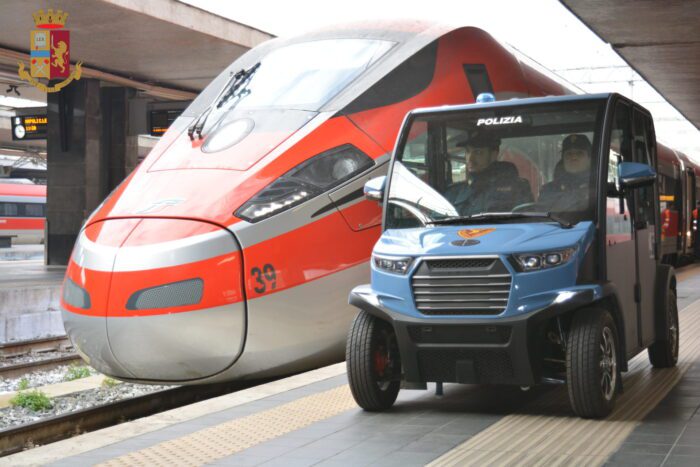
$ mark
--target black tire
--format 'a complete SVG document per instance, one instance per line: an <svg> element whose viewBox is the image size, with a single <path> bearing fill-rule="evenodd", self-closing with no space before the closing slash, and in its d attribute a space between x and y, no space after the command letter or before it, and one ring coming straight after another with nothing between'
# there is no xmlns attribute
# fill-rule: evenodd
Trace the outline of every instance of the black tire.
<svg viewBox="0 0 700 467"><path fill-rule="evenodd" d="M566 356L567 384L570 402L574 412L579 416L585 418L601 418L606 416L612 411L619 388L621 374L618 369L619 355L618 335L613 317L607 310L590 308L586 308L577 311L573 318L568 338Z"/></svg>
<svg viewBox="0 0 700 467"><path fill-rule="evenodd" d="M400 387L400 371L401 367L395 333L391 325L361 310L353 321L347 342L346 351L346 361L349 384L353 396L358 405L368 411L381 411L390 408L396 400Z"/></svg>
<svg viewBox="0 0 700 467"><path fill-rule="evenodd" d="M664 311L663 321L664 337L654 342L648 349L649 360L655 368L668 368L673 367L677 364L679 349L679 321L676 296L675 291L669 290L667 296L666 308Z"/></svg>

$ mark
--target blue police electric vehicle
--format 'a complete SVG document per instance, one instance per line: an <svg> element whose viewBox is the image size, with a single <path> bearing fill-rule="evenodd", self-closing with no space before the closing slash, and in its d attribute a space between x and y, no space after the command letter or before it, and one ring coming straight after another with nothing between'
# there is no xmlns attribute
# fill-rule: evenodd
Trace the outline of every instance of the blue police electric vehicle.
<svg viewBox="0 0 700 467"><path fill-rule="evenodd" d="M407 115L400 133L387 177L374 178L365 185L365 195L384 204L383 234L373 250L371 284L354 288L349 302L360 309L347 341L348 378L356 402L366 410L385 410L393 404L401 387L425 387L426 382L509 384L527 387L541 383L566 383L573 411L581 417L602 418L611 412L630 358L646 349L654 367L674 367L678 358L679 330L674 270L659 262L659 211L656 181L656 146L652 117L645 109L617 93L524 99L414 110Z"/></svg>

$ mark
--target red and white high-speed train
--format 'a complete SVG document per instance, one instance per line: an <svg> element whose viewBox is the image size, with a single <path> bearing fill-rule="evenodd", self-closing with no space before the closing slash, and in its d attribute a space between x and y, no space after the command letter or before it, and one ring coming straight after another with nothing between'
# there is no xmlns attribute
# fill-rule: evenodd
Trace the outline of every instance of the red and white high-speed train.
<svg viewBox="0 0 700 467"><path fill-rule="evenodd" d="M21 240L36 241L42 240L44 236L46 199L46 186L20 183L4 183L0 181L0 247L10 247L14 237Z"/></svg>
<svg viewBox="0 0 700 467"><path fill-rule="evenodd" d="M657 148L658 154L658 170L660 205L661 241L661 253L663 261L670 264L677 264L685 258L694 258L700 256L700 241L698 227L698 203L700 203L700 166L682 153L659 144Z"/></svg>
<svg viewBox="0 0 700 467"><path fill-rule="evenodd" d="M66 330L83 357L98 370L120 379L184 384L273 376L300 371L342 359L347 331L355 312L346 302L351 287L368 280L370 252L381 231L381 207L362 198L364 182L384 173L401 121L409 110L419 107L473 102L479 93L492 92L499 99L572 93L566 87L523 63L484 31L416 22L351 26L269 41L247 52L214 80L176 121L145 160L88 219L76 243L65 278L61 302Z"/></svg>

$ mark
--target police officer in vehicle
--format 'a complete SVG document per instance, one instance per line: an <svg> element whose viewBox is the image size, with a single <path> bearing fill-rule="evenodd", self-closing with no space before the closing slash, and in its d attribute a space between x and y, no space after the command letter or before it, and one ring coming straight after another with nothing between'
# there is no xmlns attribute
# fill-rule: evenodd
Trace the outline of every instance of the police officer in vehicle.
<svg viewBox="0 0 700 467"><path fill-rule="evenodd" d="M527 180L520 178L515 165L509 162L497 160L500 149L500 139L484 133L478 133L473 135L465 142L456 145L466 147L465 156L467 168L467 179L463 182L456 183L447 189L445 196L455 207L460 215L470 215L489 212L510 212L515 206L533 201L531 188Z"/></svg>
<svg viewBox="0 0 700 467"><path fill-rule="evenodd" d="M591 174L591 142L584 134L572 134L563 139L561 159L555 167L552 181L541 186L538 204L550 211L580 211L588 209L591 184L590 180Z"/></svg>

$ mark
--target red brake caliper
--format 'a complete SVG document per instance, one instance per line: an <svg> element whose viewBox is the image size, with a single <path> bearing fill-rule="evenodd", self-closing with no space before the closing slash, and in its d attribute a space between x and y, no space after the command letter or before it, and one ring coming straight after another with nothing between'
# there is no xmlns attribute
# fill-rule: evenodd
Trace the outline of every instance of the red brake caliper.
<svg viewBox="0 0 700 467"><path fill-rule="evenodd" d="M383 350L383 348L379 347L381 348L376 349L374 353L374 366L378 376L383 376L386 368L389 362L387 354Z"/></svg>

